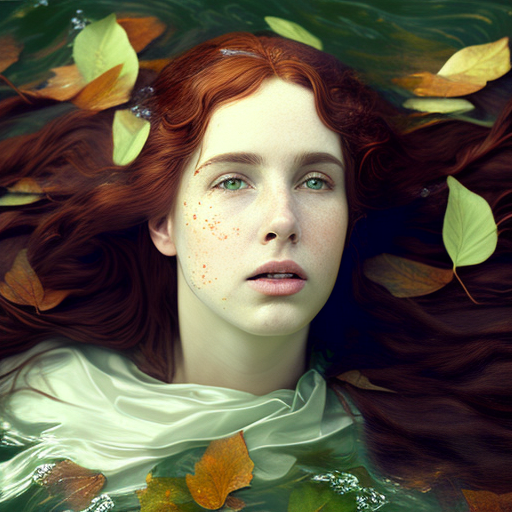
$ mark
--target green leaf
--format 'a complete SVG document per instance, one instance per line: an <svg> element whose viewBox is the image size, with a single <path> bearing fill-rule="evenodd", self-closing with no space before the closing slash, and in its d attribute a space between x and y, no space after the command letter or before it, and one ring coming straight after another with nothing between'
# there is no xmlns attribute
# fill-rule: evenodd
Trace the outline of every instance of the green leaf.
<svg viewBox="0 0 512 512"><path fill-rule="evenodd" d="M292 492L290 498L288 506L288 512L355 512L357 508L356 496L355 493L349 493L342 495L337 494L331 488L321 484L305 483Z"/></svg>
<svg viewBox="0 0 512 512"><path fill-rule="evenodd" d="M319 50L324 49L321 40L296 23L278 17L266 16L264 19L273 31L282 36L311 46Z"/></svg>
<svg viewBox="0 0 512 512"><path fill-rule="evenodd" d="M443 225L443 241L447 251L456 267L478 264L484 261L492 255L497 245L497 228L491 208L485 199L469 190L453 177L449 175L447 182L449 189L448 202Z"/></svg>
<svg viewBox="0 0 512 512"><path fill-rule="evenodd" d="M195 503L188 489L184 478L152 477L148 474L147 483L147 488L142 490L136 491L141 507L141 512L199 512L204 509Z"/></svg>
<svg viewBox="0 0 512 512"><path fill-rule="evenodd" d="M452 113L459 112L459 113L471 111L475 108L473 104L464 99L442 98L410 98L403 103L403 107L410 109L428 113Z"/></svg>
<svg viewBox="0 0 512 512"><path fill-rule="evenodd" d="M31 204L38 201L42 200L45 196L42 194L13 193L8 193L0 197L0 206L15 206Z"/></svg>
<svg viewBox="0 0 512 512"><path fill-rule="evenodd" d="M138 73L138 60L136 52L132 47L125 31L116 21L115 13L101 20L93 23L84 28L76 37L73 48L73 57L80 72L88 83L119 64L124 64L120 76L126 83L126 87L131 89L135 83Z"/></svg>
<svg viewBox="0 0 512 512"><path fill-rule="evenodd" d="M114 145L113 156L113 160L116 165L127 165L133 161L140 153L149 135L150 127L150 123L146 120L137 117L129 110L116 110L113 123L113 139Z"/></svg>

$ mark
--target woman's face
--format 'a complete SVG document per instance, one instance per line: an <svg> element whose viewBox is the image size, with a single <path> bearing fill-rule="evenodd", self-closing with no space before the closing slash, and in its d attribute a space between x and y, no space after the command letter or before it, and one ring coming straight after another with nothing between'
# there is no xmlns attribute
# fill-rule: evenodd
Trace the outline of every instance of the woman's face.
<svg viewBox="0 0 512 512"><path fill-rule="evenodd" d="M345 241L348 213L344 184L343 160L339 136L324 125L317 115L312 91L274 77L265 81L258 91L249 97L221 106L212 116L200 148L193 156L183 174L174 212L164 222L152 226L152 238L160 251L168 255L177 255L179 304L216 317L247 332L264 335L290 334L306 326L325 304L335 283Z"/></svg>

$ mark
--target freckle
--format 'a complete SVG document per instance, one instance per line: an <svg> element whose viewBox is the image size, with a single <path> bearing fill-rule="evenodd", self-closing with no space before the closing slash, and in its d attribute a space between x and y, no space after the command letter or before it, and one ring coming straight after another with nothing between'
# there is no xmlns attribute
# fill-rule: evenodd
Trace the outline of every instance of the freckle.
<svg viewBox="0 0 512 512"><path fill-rule="evenodd" d="M206 268L206 266L207 265L203 264L203 268Z"/></svg>
<svg viewBox="0 0 512 512"><path fill-rule="evenodd" d="M186 223L186 226L190 225L188 224L190 223Z"/></svg>
<svg viewBox="0 0 512 512"><path fill-rule="evenodd" d="M200 171L198 168L196 171L195 169L194 176L196 176Z"/></svg>
<svg viewBox="0 0 512 512"><path fill-rule="evenodd" d="M183 204L185 205L183 206L187 206L186 200Z"/></svg>
<svg viewBox="0 0 512 512"><path fill-rule="evenodd" d="M227 239L229 237L226 235L225 234L224 239Z"/></svg>
<svg viewBox="0 0 512 512"><path fill-rule="evenodd" d="M217 278L214 279L217 280Z"/></svg>
<svg viewBox="0 0 512 512"><path fill-rule="evenodd" d="M210 281L207 282L210 283L211 283L211 279Z"/></svg>
<svg viewBox="0 0 512 512"><path fill-rule="evenodd" d="M227 300L227 298L222 298L223 301Z"/></svg>
<svg viewBox="0 0 512 512"><path fill-rule="evenodd" d="M193 217L194 221L197 217L196 214L194 214Z"/></svg>
<svg viewBox="0 0 512 512"><path fill-rule="evenodd" d="M202 278L205 278L205 275L202 275Z"/></svg>
<svg viewBox="0 0 512 512"><path fill-rule="evenodd" d="M211 209L212 207L213 206L208 207Z"/></svg>
<svg viewBox="0 0 512 512"><path fill-rule="evenodd" d="M201 202L198 202L199 205L201 205Z"/></svg>
<svg viewBox="0 0 512 512"><path fill-rule="evenodd" d="M202 229L204 230L205 229L204 225Z"/></svg>

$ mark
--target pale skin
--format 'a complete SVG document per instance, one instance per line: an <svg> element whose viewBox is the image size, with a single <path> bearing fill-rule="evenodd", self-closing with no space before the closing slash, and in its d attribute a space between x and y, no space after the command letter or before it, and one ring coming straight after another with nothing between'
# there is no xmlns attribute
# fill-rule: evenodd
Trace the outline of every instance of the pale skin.
<svg viewBox="0 0 512 512"><path fill-rule="evenodd" d="M293 388L305 370L306 346L310 323L327 301L335 282L345 241L348 213L344 184L343 159L339 136L323 124L316 112L313 93L300 86L275 78L265 81L256 93L246 98L223 105L213 113L200 148L191 158L183 174L174 211L164 219L153 219L149 224L151 236L157 249L165 255L177 257L178 277L178 305L180 336L175 343L175 383L194 383L232 388L260 395L280 388ZM283 295L269 295L251 286L249 279L262 264L291 260L301 266L306 276L301 291Z"/></svg>

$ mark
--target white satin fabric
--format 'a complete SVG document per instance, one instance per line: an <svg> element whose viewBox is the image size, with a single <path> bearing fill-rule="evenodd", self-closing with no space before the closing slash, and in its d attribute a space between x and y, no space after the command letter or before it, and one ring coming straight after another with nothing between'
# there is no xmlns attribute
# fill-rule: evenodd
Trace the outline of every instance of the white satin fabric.
<svg viewBox="0 0 512 512"><path fill-rule="evenodd" d="M351 420L319 374L312 369L301 378L295 390L280 390L261 396L229 389L191 384L165 384L144 374L129 360L118 353L91 346L67 346L54 341L41 344L22 355L5 360L0 367L0 375L45 349L54 348L36 357L25 366L15 382L13 376L3 380L0 393L6 393L13 385L16 390L4 404L2 414L9 436L36 441L10 460L0 464L0 501L12 498L30 485L32 473L37 466L56 458L68 458L82 466L102 471L107 478L106 492L124 492L144 487L146 474L161 460L190 448L207 445L210 440L225 437L242 430L252 459L255 464L255 477L269 481L284 476L295 462L295 457L282 453L282 448L300 444L305 448L347 429L346 435L337 436L337 451L348 455L356 450Z"/></svg>

